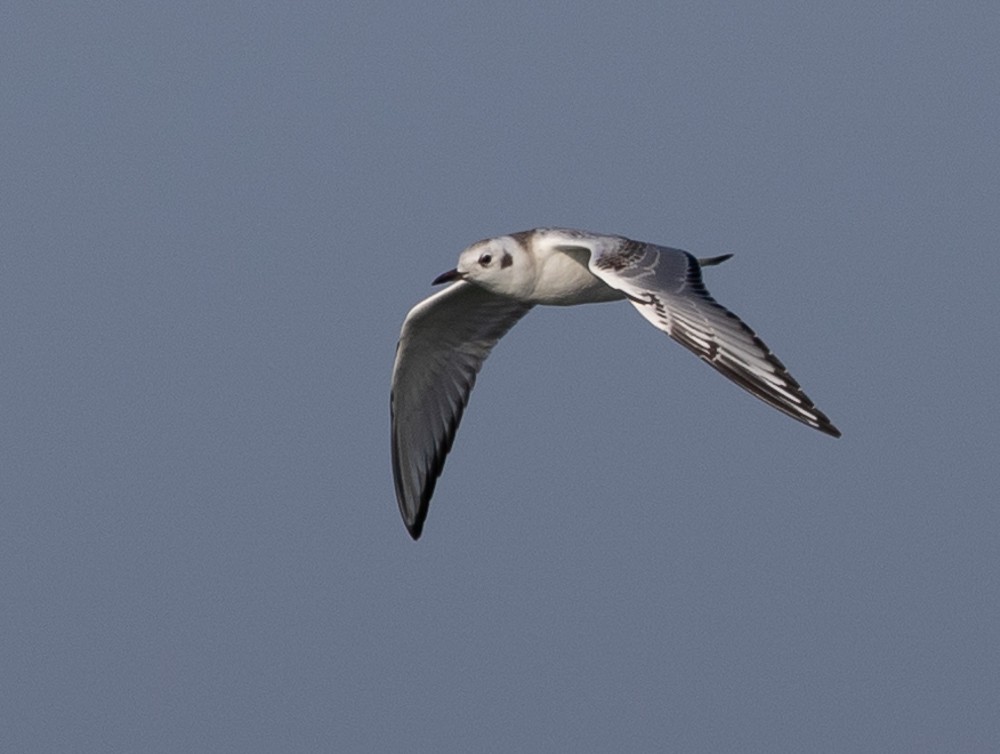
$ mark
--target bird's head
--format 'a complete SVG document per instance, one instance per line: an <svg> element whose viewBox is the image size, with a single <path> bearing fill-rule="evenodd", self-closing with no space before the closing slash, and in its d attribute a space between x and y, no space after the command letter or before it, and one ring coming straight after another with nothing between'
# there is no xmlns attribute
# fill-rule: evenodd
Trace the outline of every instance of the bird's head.
<svg viewBox="0 0 1000 754"><path fill-rule="evenodd" d="M464 280L501 295L517 298L530 296L534 283L533 260L521 243L514 236L503 236L481 241L470 246L461 253L456 268L437 277L434 284Z"/></svg>

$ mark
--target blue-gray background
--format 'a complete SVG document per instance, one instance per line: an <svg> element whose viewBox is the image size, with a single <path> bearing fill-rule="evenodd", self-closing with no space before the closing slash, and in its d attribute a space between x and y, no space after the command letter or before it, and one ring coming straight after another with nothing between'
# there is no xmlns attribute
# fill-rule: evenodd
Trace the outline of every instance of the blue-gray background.
<svg viewBox="0 0 1000 754"><path fill-rule="evenodd" d="M2 15L0 489L0 747L5 751L984 751L1000 747L1000 560L997 289L1000 282L1000 12L993 4L609 3L579 4L175 3L9 5ZM788 420L729 384L621 304L535 311L501 343L482 375L418 544L408 540L395 507L388 455L388 378L401 319L470 241L547 223L611 232L736 258L706 274L711 292L755 327L845 434L836 441Z"/></svg>

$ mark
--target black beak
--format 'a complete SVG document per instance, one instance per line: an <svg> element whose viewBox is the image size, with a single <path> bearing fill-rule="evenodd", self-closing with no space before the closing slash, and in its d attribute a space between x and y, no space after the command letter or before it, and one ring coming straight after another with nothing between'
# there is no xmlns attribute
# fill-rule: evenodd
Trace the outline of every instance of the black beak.
<svg viewBox="0 0 1000 754"><path fill-rule="evenodd" d="M435 285L452 282L458 280L464 279L464 274L460 273L457 269L453 269L440 275L433 280L432 284Z"/></svg>

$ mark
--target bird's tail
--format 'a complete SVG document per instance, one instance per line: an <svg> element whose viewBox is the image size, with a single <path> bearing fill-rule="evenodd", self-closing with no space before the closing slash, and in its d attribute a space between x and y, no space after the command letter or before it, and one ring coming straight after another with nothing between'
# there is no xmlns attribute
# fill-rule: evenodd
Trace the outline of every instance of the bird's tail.
<svg viewBox="0 0 1000 754"><path fill-rule="evenodd" d="M697 260L700 266L711 266L719 264L727 260L733 256L733 253L707 258L700 258Z"/></svg>

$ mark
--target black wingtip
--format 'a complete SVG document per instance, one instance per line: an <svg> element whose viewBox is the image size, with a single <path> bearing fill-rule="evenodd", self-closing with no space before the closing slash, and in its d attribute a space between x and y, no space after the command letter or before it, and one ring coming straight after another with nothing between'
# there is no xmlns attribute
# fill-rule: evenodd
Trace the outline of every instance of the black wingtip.
<svg viewBox="0 0 1000 754"><path fill-rule="evenodd" d="M843 435L840 430L827 420L825 423L815 427L820 431L834 438L839 438Z"/></svg>
<svg viewBox="0 0 1000 754"><path fill-rule="evenodd" d="M421 536L424 523L423 520L418 520L411 524L406 524L407 531L413 540L417 542Z"/></svg>

